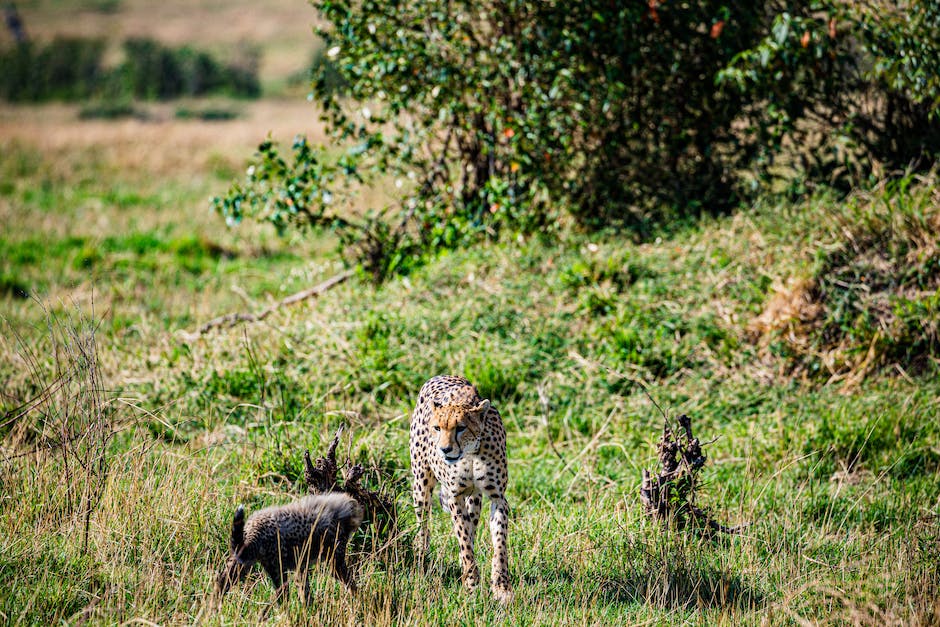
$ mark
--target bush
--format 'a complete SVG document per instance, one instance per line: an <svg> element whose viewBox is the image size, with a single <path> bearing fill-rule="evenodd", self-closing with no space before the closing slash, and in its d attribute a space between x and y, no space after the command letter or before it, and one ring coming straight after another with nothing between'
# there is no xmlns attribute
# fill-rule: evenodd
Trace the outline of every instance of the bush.
<svg viewBox="0 0 940 627"><path fill-rule="evenodd" d="M589 2L560 4L522 0L497 3L484 10L467 1L423 0L406 6L367 0L315 0L328 26L319 32L326 42L327 62L319 64L313 91L326 110L333 139L350 150L345 158L354 180L372 173L395 179L402 203L392 221L411 226L401 241L420 250L459 246L504 231L551 232L569 216L585 227L629 227L644 235L656 223L730 208L762 188L805 191L815 185L853 186L903 165L930 166L940 150L940 120L934 115L940 89L931 69L939 52L937 10L918 7L906 13L888 1L858 7L833 0L729 5L714 1L630 3ZM377 224L373 232L396 232L394 226Z"/></svg>
<svg viewBox="0 0 940 627"><path fill-rule="evenodd" d="M11 101L34 101L54 99L71 100L87 98L99 89L104 73L101 64L105 43L99 39L57 38L44 47L28 42L0 52L0 67L4 68L0 75L0 98Z"/></svg>
<svg viewBox="0 0 940 627"><path fill-rule="evenodd" d="M24 43L0 52L0 65L5 69L0 75L0 97L9 101L81 100L93 97L122 100L130 96L148 99L164 99L182 96L198 96L214 93L226 93L234 96L253 97L260 95L260 84L257 77L257 55L251 52L241 61L226 66L207 53L187 47L172 49L150 39L130 39L125 44L125 61L115 69L104 68L102 62L106 44L102 39L58 38L45 46L29 43Z"/></svg>
<svg viewBox="0 0 940 627"><path fill-rule="evenodd" d="M567 206L580 221L592 225L619 223L642 227L662 204L678 205L683 212L726 206L735 200L732 174L743 154L731 125L742 109L744 97L715 87L714 77L741 49L760 40L764 7L746 8L724 27L728 10L717 3L666 4L650 9L646 4L622 5L594 2L561 5L531 2L502 3L489 11L478 11L473 4L428 0L404 8L366 0L352 3L315 2L331 26L322 32L335 64L349 86L348 102L328 91L325 74L315 84L316 92L327 105L338 138L374 138L375 161L399 176L418 171L418 206L431 202L429 233L444 238L442 220L470 233L505 227L533 230L557 224L559 206Z"/></svg>
<svg viewBox="0 0 940 627"><path fill-rule="evenodd" d="M929 170L940 153L940 84L935 69L940 61L940 8L930 3L910 4L887 0L871 3L846 3L829 1L791 5L777 11L766 38L739 54L719 76L719 83L735 86L762 110L748 115L748 130L760 139L752 172L760 179L784 178L794 190L802 192L815 185L829 185L845 191L907 168Z"/></svg>
<svg viewBox="0 0 940 627"><path fill-rule="evenodd" d="M151 99L166 99L183 96L199 96L211 93L228 93L235 96L255 97L261 94L256 72L257 60L251 57L244 67L236 65L224 66L207 53L198 51L186 46L176 49L169 48L153 40L144 38L133 38L124 43L126 59L118 71L128 91L138 98Z"/></svg>

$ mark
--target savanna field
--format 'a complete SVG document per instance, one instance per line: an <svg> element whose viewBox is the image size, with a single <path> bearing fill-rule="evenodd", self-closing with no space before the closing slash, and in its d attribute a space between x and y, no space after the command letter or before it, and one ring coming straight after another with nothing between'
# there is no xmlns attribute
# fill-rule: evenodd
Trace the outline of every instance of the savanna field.
<svg viewBox="0 0 940 627"><path fill-rule="evenodd" d="M216 96L133 103L133 113L113 119L76 103L0 104L0 622L7 624L161 624L460 625L797 624L934 625L940 620L940 184L932 174L912 174L843 195L822 191L791 200L769 195L736 209L658 224L645 234L564 224L546 234L513 233L440 253L377 286L365 272L259 320L199 333L199 326L222 314L261 310L346 270L331 229L277 232L250 219L230 228L209 202L243 176L251 153L268 134L284 142L302 131L314 143L327 136L301 80L317 45L310 31L318 15L306 4L123 2L18 4L31 35L151 35L174 45L192 42L221 55L250 44L259 51L261 99ZM431 520L431 552L424 568L415 558L408 448L409 419L422 382L442 373L466 376L501 412L508 436L511 577L516 601L504 608L488 593L490 542L484 514L476 550L484 583L472 594L463 590L452 522L435 502ZM233 512L240 503L250 512L303 495L303 451L321 455L340 426L339 460L366 465L365 484L394 498L400 521L391 533L365 524L349 547L360 590L352 597L323 570L314 570L312 601L305 605L296 585L281 604L260 570L216 605L211 589L226 556ZM663 419L689 415L708 455L695 503L740 533L712 535L673 529L645 517L638 493L643 468L655 470ZM388 203L395 185L388 179L359 194L360 209Z"/></svg>

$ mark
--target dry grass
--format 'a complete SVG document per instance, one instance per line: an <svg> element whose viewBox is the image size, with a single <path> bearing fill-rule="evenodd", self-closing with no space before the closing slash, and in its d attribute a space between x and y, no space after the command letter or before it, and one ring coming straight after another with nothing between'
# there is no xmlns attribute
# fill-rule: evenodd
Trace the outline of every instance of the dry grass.
<svg viewBox="0 0 940 627"><path fill-rule="evenodd" d="M106 168L119 174L122 179L135 183L148 182L156 188L165 180L205 176L221 166L239 170L260 142L268 134L287 142L296 134L305 133L312 142L322 143L326 140L316 108L302 99L291 98L282 100L219 102L221 106L230 106L240 114L235 120L226 121L177 120L173 111L187 103L145 105L149 120L129 119L114 121L78 119L76 106L64 105L20 106L0 104L0 147L15 143L39 152L66 169L84 155L92 155ZM68 173L54 170L51 175L64 175Z"/></svg>
<svg viewBox="0 0 940 627"><path fill-rule="evenodd" d="M268 621L277 624L935 624L940 613L936 556L940 547L940 438L935 370L908 377L873 370L851 390L796 380L747 333L750 320L763 335L800 334L819 264L842 250L839 227L880 223L878 199L853 209L824 197L803 205L773 205L701 223L636 247L620 238L569 234L552 243L521 239L450 254L380 289L352 280L316 300L276 312L262 322L187 341L181 333L220 313L258 308L336 273L341 267L326 237L279 239L251 223L230 231L208 210L207 197L223 190L267 131L286 142L296 131L323 138L315 110L304 101L270 101L223 103L242 115L226 122L178 121L172 104L146 105L150 120L79 121L75 106L0 107L0 246L0 276L35 289L52 310L96 310L98 362L118 430L109 452L108 483L89 523L88 554L82 554L82 518L65 512L62 457L45 453L0 461L0 621L11 623L94 623L225 624ZM408 512L407 423L414 392L427 377L440 371L467 374L495 401L506 421L510 449L511 559L517 602L504 611L486 593L463 594L450 522L438 509L433 515L431 562L422 572L409 551L415 522ZM328 576L318 577L316 602L304 608L294 593L285 606L270 606L272 591L259 576L214 608L209 596L235 506L280 503L298 493L302 449L321 450L341 422L353 436L339 451L379 468L402 507L402 537L376 555L360 537L355 552L362 594L349 600ZM710 448L701 503L730 523L753 522L740 537L714 542L664 531L643 520L636 493L641 468L652 464L661 417L629 379L646 379L664 407L694 416L701 438L720 437ZM34 3L23 14L37 28L143 28L169 41L229 45L250 28L235 14L247 4L158 4L118 2L118 13L88 15L73 4ZM0 308L0 415L43 388L34 372L54 372L54 347L37 302L2 293ZM269 13L287 21L267 28L265 49L280 48L287 59L309 8L276 2ZM0 428L3 455L21 453L29 442ZM927 258L933 230L904 227ZM9 329L15 329L39 359L30 369ZM386 197L379 188L359 199L373 207ZM483 529L477 559L489 559ZM238 27L197 32L228 20ZM215 245L232 254L212 256Z"/></svg>

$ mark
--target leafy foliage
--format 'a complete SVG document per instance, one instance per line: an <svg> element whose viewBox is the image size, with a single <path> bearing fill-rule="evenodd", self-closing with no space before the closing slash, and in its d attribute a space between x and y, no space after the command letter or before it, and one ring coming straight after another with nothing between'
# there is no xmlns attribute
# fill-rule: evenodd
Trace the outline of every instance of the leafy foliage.
<svg viewBox="0 0 940 627"><path fill-rule="evenodd" d="M718 77L719 84L734 85L762 110L748 113L748 131L759 138L754 174L765 179L784 179L795 192L813 185L831 185L845 192L863 182L909 167L929 169L940 152L940 120L936 115L940 101L940 84L934 71L940 58L940 10L933 4L886 0L870 3L849 3L827 0L822 2L790 3L775 13L769 32L759 43L741 52Z"/></svg>
<svg viewBox="0 0 940 627"><path fill-rule="evenodd" d="M347 176L394 180L400 204L390 224L378 215L367 223L384 250L406 242L412 259L414 251L460 246L504 231L551 233L569 216L582 226L627 227L645 235L653 224L731 207L750 194L767 187L803 193L818 185L846 189L906 166L929 167L940 152L940 120L934 114L940 95L932 70L940 50L936 9L888 1L858 5L826 0L729 5L709 0L625 4L506 1L481 10L474 3L432 0L408 4L370 0L318 0L313 3L325 19L326 58L318 66L313 86L336 144L347 150ZM322 156L303 166L310 151L298 156L298 170L315 175ZM386 274L397 254L385 252L378 277ZM257 215L283 227L262 202ZM298 180L290 177L276 184L289 188Z"/></svg>
<svg viewBox="0 0 940 627"><path fill-rule="evenodd" d="M331 229L338 235L341 246L348 250L348 256L358 261L376 281L381 281L390 273L404 267L412 255L415 244L413 237L404 229L404 221L394 228L382 219L383 212L355 217L339 209L350 197L349 181L361 181L358 172L360 150L353 150L337 159L330 159L323 150L317 150L302 136L297 136L292 145L293 154L290 161L282 157L279 146L269 139L260 145L254 161L248 168L244 185L234 184L225 195L212 198L212 208L222 215L230 226L240 223L246 214L273 225L280 235L289 229Z"/></svg>
<svg viewBox="0 0 940 627"><path fill-rule="evenodd" d="M482 12L473 3L432 1L403 6L369 1L315 3L332 26L321 33L349 87L347 101L326 90L325 75L314 87L326 105L337 139L373 138L376 164L399 175L417 170L419 204L431 202L433 217L461 224L460 231L510 227L532 230L557 223L560 205L569 207L581 221L597 225L614 222L642 225L649 211L664 201L694 208L734 201L730 174L737 152L721 148L738 143L730 129L743 104L739 94L718 91L712 77L745 45L758 40L763 8L746 9L725 29L729 9L716 3L666 4L653 9L641 4L629 5L504 2ZM426 226L441 228L432 218Z"/></svg>

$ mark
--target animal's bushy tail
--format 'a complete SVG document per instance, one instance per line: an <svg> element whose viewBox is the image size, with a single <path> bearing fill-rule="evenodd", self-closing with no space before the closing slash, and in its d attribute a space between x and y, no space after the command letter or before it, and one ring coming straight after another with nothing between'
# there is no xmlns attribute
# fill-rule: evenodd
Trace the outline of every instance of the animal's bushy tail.
<svg viewBox="0 0 940 627"><path fill-rule="evenodd" d="M244 523L245 515L243 506L239 506L236 511L234 516L232 525L231 548L233 552L237 552L241 548L244 543Z"/></svg>
<svg viewBox="0 0 940 627"><path fill-rule="evenodd" d="M351 499L350 507L345 521L345 525L350 534L356 531L360 526L362 522L364 514L364 510L362 506L358 501Z"/></svg>

